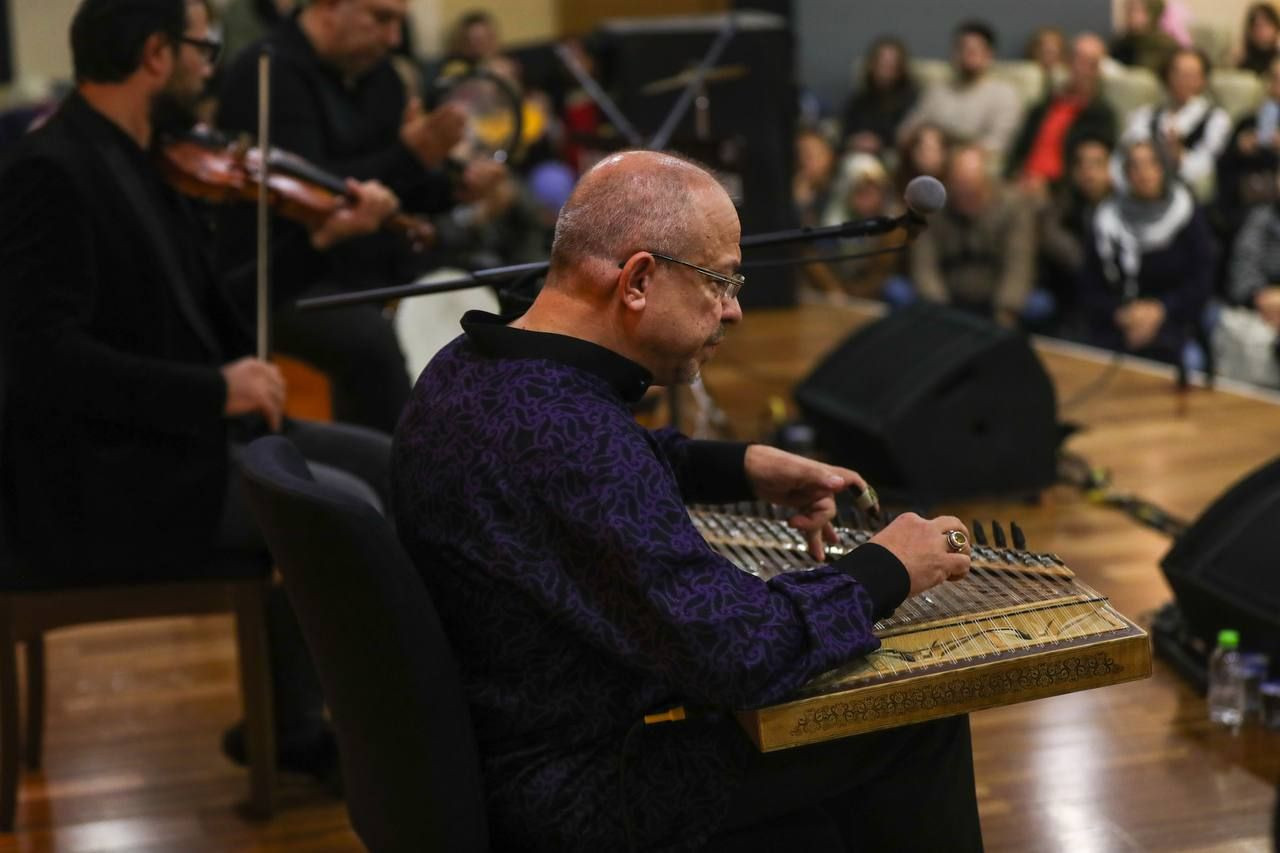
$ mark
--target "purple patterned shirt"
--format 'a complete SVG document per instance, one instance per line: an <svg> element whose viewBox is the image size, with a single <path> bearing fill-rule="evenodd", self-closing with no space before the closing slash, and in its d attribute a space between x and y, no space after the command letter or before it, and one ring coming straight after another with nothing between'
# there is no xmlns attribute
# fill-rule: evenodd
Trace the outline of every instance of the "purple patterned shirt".
<svg viewBox="0 0 1280 853"><path fill-rule="evenodd" d="M433 596L457 655L479 742L495 849L602 850L621 847L628 833L642 849L695 850L712 834L754 749L729 715L630 730L645 713L679 704L724 709L774 703L814 676L877 647L872 622L894 608L907 595L907 573L889 551L870 544L829 565L760 582L712 551L689 520L684 503L751 499L742 444L693 441L671 430L648 431L636 423L628 407L649 387L647 370L609 350L576 338L511 329L493 316L471 311L463 320L464 334L439 353L420 377L395 436L393 502L400 534Z"/></svg>

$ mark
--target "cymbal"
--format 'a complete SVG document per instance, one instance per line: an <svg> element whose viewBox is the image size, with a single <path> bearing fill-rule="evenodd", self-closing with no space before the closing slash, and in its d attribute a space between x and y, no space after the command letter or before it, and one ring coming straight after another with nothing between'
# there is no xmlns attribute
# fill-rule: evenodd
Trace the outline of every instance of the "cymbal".
<svg viewBox="0 0 1280 853"><path fill-rule="evenodd" d="M694 77L696 69L690 68L675 75L650 82L639 89L639 93L643 95L654 95L684 88ZM740 78L747 75L750 69L746 66L740 64L710 68L703 77L704 83L720 82Z"/></svg>

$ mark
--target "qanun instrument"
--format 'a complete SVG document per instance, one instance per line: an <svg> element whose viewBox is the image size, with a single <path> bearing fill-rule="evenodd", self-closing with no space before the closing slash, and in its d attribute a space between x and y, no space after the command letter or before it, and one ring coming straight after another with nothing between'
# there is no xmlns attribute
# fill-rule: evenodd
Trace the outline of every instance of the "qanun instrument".
<svg viewBox="0 0 1280 853"><path fill-rule="evenodd" d="M873 628L881 641L880 649L814 679L781 704L738 712L738 718L760 751L771 751L998 706L1145 678L1151 673L1150 645L1146 632L1112 608L1105 596L1080 582L1057 555L975 543L969 575L910 598ZM765 581L784 572L811 570L815 566L802 536L780 519L696 507L689 514L709 544L741 569ZM835 558L867 542L874 533L866 529L840 528L839 544L828 547L828 557Z"/></svg>

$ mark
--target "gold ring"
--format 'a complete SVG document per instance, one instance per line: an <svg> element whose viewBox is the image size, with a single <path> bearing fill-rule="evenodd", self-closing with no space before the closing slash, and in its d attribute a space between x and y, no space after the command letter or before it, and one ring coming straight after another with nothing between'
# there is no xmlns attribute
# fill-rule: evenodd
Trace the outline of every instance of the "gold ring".
<svg viewBox="0 0 1280 853"><path fill-rule="evenodd" d="M962 553L969 546L969 538L963 530L953 529L942 532L947 540L947 545L950 551L957 553Z"/></svg>

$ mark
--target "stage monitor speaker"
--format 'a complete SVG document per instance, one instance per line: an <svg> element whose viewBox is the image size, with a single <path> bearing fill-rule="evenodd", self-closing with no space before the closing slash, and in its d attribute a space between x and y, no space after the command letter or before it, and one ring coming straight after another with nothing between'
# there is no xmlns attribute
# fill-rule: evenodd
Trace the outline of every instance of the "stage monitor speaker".
<svg viewBox="0 0 1280 853"><path fill-rule="evenodd" d="M890 500L921 504L980 495L1030 495L1055 482L1060 438L1053 387L1043 367L1023 335L974 316L936 305L919 304L894 312L856 332L823 359L793 392L802 413L814 428L817 446L833 461L859 471Z"/></svg>
<svg viewBox="0 0 1280 853"><path fill-rule="evenodd" d="M1276 537L1280 527L1280 459L1273 460L1233 485L1210 506L1175 543L1160 564L1175 596L1186 636L1184 641L1197 657L1205 656L1215 647L1217 631L1228 627L1239 631L1244 649L1268 652L1273 661L1280 660L1280 560Z"/></svg>

